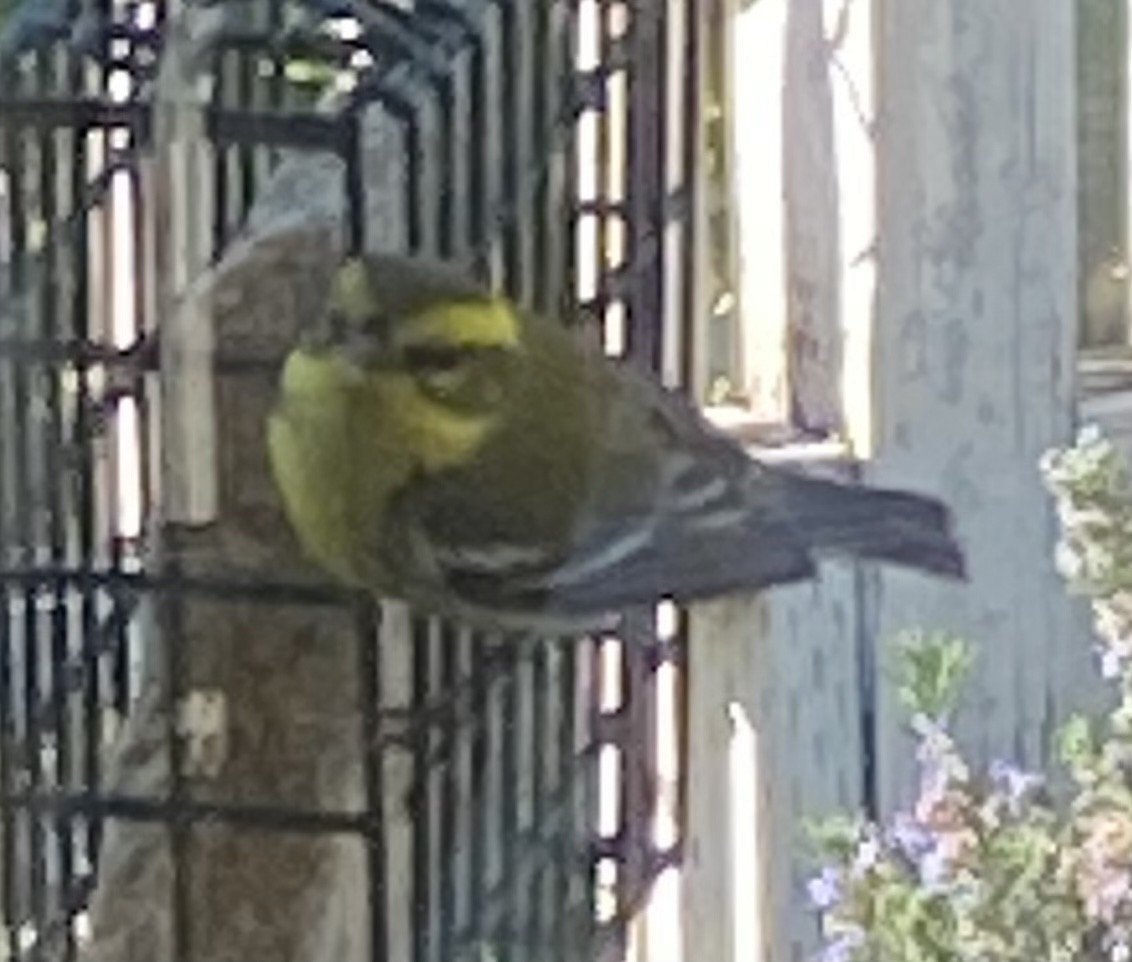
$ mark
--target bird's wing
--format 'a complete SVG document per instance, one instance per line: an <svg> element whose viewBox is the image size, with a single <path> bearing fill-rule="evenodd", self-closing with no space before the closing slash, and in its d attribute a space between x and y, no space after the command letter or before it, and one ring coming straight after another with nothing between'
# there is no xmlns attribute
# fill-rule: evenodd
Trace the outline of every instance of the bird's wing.
<svg viewBox="0 0 1132 962"><path fill-rule="evenodd" d="M814 565L787 525L753 509L748 495L752 464L745 453L705 424L690 405L640 376L629 374L616 378L616 397L604 399L608 408L599 453L589 474L588 497L580 506L566 540L554 546L543 543L536 528L515 523L522 513L518 506L486 510L474 478L465 476L444 493L445 517L461 516L461 523L444 525L441 514L420 513L417 520L449 590L466 602L482 607L572 618L610 611L667 597L682 602L808 577Z"/></svg>

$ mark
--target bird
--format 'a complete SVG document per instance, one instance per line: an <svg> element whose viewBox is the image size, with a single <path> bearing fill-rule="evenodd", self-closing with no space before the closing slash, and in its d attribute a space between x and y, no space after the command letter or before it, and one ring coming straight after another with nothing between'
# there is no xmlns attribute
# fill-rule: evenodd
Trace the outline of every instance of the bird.
<svg viewBox="0 0 1132 962"><path fill-rule="evenodd" d="M520 306L453 264L410 254L343 255L333 274L321 314L305 325L284 361L266 428L267 457L288 523L305 555L334 582L482 629L558 636L612 630L626 611L665 600L684 605L813 579L824 557L848 556L910 568L953 581L967 578L950 508L932 496L827 480L759 460L707 420L692 402L631 363L611 360L565 325Z"/></svg>

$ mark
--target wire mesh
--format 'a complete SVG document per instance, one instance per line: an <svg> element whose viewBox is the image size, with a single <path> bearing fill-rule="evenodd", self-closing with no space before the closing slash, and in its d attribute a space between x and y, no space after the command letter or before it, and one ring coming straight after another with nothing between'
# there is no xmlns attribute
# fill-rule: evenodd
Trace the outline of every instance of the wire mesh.
<svg viewBox="0 0 1132 962"><path fill-rule="evenodd" d="M182 784L175 710L169 710L170 793L161 799L126 796L104 782L104 755L147 684L146 601L156 599L177 680L178 600L197 594L291 604L305 597L294 585L235 584L148 563L161 438L153 401L156 387L154 230L165 224L151 178L154 91L168 11L154 0L59 4L0 59L0 548L0 763L4 922L11 959L75 958L86 934L84 913L97 873L102 821L109 816L170 825L174 841L175 955L191 959L187 846L202 820L224 820L256 830L361 833L367 840L371 957L390 958L387 886L394 875L411 877L412 962L621 959L632 949L630 925L656 876L679 861L680 619L641 611L620 639L490 639L435 620L413 619L408 706L392 704L382 668L378 611L362 605L356 623L366 804L361 813L307 812L281 806L202 802ZM343 158L347 245L362 248L387 226L366 221L365 177L357 161L359 116L377 102L398 124L405 158L402 236L408 248L463 262L525 303L578 323L616 355L645 364L677 382L688 370L687 313L692 306L697 14L694 0L638 3L586 0L419 0L410 11L381 2L234 0L238 11L205 58L213 84L205 119L210 165L195 185L210 259L218 261L250 219L288 151L327 152ZM388 844L391 808L411 813L407 865ZM384 777L393 754L410 765L409 792L391 801ZM322 105L328 84L339 92L336 110ZM334 602L307 589L310 604Z"/></svg>

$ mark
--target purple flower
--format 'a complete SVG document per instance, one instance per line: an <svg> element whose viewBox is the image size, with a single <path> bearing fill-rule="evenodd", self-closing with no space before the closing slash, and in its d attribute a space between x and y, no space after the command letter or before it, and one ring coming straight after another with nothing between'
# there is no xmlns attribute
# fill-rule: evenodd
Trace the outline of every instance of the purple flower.
<svg viewBox="0 0 1132 962"><path fill-rule="evenodd" d="M1100 659L1100 671L1103 678L1110 681L1121 676L1125 668L1126 655L1112 647L1096 644L1095 649Z"/></svg>
<svg viewBox="0 0 1132 962"><path fill-rule="evenodd" d="M880 841L874 834L870 833L861 838L852 864L851 871L853 877L858 878L877 864L880 859L882 852Z"/></svg>
<svg viewBox="0 0 1132 962"><path fill-rule="evenodd" d="M996 760L990 764L989 773L991 780L997 789L1005 795L1011 813L1017 815L1026 796L1042 784L1042 778L1038 775L1026 772L1006 761Z"/></svg>
<svg viewBox="0 0 1132 962"><path fill-rule="evenodd" d="M945 852L941 846L935 845L922 856L918 864L920 881L928 892L937 892L944 891L951 886L953 879L953 863L949 853Z"/></svg>
<svg viewBox="0 0 1132 962"><path fill-rule="evenodd" d="M807 883L807 892L812 905L818 910L823 911L827 910L839 902L842 896L842 874L840 869L828 866Z"/></svg>
<svg viewBox="0 0 1132 962"><path fill-rule="evenodd" d="M968 829L945 831L936 835L930 848L922 854L917 863L918 874L921 885L929 892L954 892L960 884L960 876L962 865L977 846L978 840L974 833Z"/></svg>
<svg viewBox="0 0 1132 962"><path fill-rule="evenodd" d="M852 962L857 952L865 943L865 932L857 925L846 925L840 929L836 935L824 945L818 956L818 962Z"/></svg>
<svg viewBox="0 0 1132 962"><path fill-rule="evenodd" d="M921 712L916 712L911 718L909 723L912 730L921 739L930 740L934 737L941 736L946 737L946 717L933 717Z"/></svg>
<svg viewBox="0 0 1132 962"><path fill-rule="evenodd" d="M941 794L950 783L965 781L969 776L968 768L959 754L954 741L948 733L940 727L923 734L916 749L916 758L921 770L921 794Z"/></svg>
<svg viewBox="0 0 1132 962"><path fill-rule="evenodd" d="M897 848L904 856L917 865L923 857L934 845L934 836L926 827L909 813L901 811L896 813L887 832L889 842Z"/></svg>

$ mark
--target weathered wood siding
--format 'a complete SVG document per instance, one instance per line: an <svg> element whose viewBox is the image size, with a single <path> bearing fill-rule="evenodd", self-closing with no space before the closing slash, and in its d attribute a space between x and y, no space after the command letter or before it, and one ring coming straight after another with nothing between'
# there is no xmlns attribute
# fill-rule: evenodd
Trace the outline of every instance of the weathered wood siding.
<svg viewBox="0 0 1132 962"><path fill-rule="evenodd" d="M947 629L978 645L979 662L959 720L960 732L977 762L1000 756L1040 765L1056 722L1096 694L1083 608L1068 597L1052 562L1056 520L1037 468L1042 452L1069 439L1073 428L1077 282L1074 5L1033 4L1024 0L857 0L826 4L824 30L792 50L811 73L788 89L822 91L804 123L782 124L788 136L837 145L826 159L835 181L785 209L812 222L793 229L824 244L824 252L786 266L788 291L795 271L821 265L813 301L841 315L806 321L846 336L844 390L848 435L866 459L866 480L938 494L954 506L970 560L971 584L957 587L901 571L827 566L818 584L774 591L758 602L717 606L697 616L691 650L687 958L735 959L806 959L814 944L815 922L805 903L800 821L806 815L860 806L871 776L882 813L908 801L915 784L912 757L881 645L905 628ZM755 731L756 799L748 805L762 886L753 897L735 890L736 839L729 796L734 779L721 744L733 737L727 713L734 703L744 708ZM753 916L759 951L741 955L734 936L745 914ZM741 115L759 112L761 91L737 97ZM786 191L808 191L809 178L783 178ZM861 44L874 44L874 64L861 54ZM803 145L783 155L815 158ZM707 903L718 905L711 935Z"/></svg>
<svg viewBox="0 0 1132 962"><path fill-rule="evenodd" d="M880 4L878 57L881 87L878 152L880 215L875 367L877 450L869 472L872 479L935 491L955 506L969 555L971 584L962 588L936 584L896 571L881 574L873 601L880 638L915 624L949 628L979 644L981 656L962 725L979 757L1013 756L1031 764L1042 762L1052 727L1093 676L1077 613L1053 567L1054 513L1036 467L1043 450L1068 440L1072 428L1076 314L1076 190L1073 11L1071 4L1032 5L1018 0L903 0ZM908 795L909 770L889 687L881 687L881 796L886 809Z"/></svg>
<svg viewBox="0 0 1132 962"><path fill-rule="evenodd" d="M772 962L806 958L817 932L802 895L809 868L803 856L802 819L860 806L863 773L854 573L845 566L830 566L818 583L781 589L770 598L714 604L694 614L689 683L688 827L685 845L685 958L733 962ZM754 798L735 793L736 765L746 768L755 783ZM736 875L745 860L754 864L754 891L736 886ZM742 724L750 725L754 743L746 746L734 736ZM731 745L743 750L746 757L731 758ZM753 822L746 831L734 823L744 818Z"/></svg>

